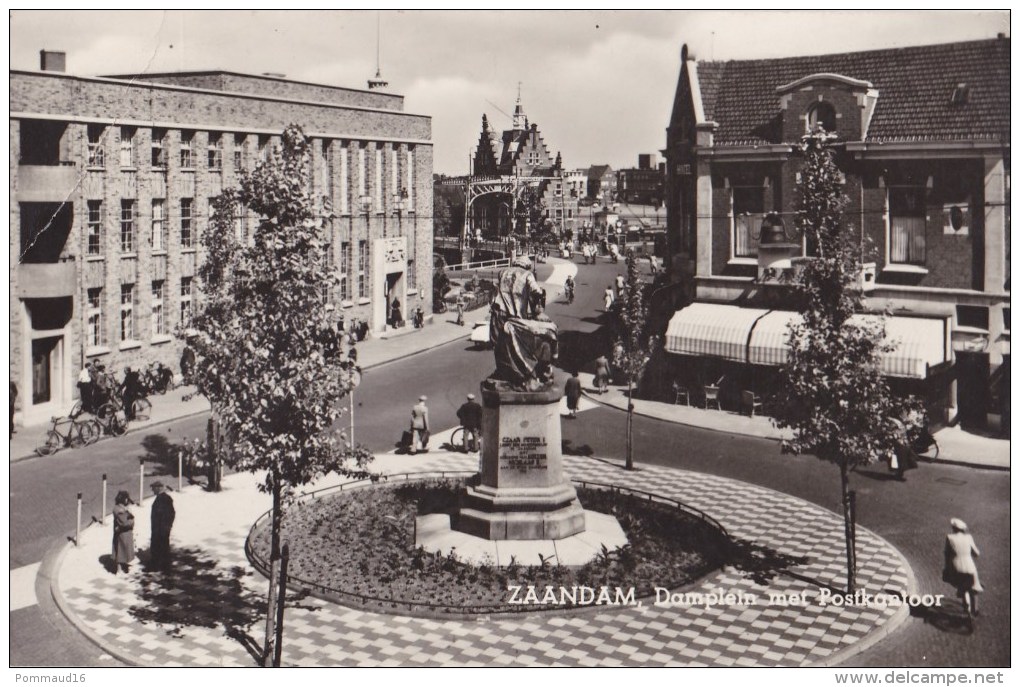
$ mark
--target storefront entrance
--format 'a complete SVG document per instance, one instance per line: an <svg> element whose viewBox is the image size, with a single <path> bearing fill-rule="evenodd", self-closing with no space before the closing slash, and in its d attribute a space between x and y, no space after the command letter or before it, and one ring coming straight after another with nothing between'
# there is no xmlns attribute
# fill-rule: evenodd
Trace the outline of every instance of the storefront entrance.
<svg viewBox="0 0 1020 687"><path fill-rule="evenodd" d="M989 410L989 380L990 374L989 357L987 353L974 353L957 351L957 391L960 422L964 427L982 429L987 425L987 414Z"/></svg>

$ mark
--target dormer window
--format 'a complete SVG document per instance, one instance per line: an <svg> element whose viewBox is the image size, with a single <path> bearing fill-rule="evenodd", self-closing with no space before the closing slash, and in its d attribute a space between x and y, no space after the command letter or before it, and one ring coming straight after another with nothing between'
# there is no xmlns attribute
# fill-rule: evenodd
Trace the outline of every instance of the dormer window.
<svg viewBox="0 0 1020 687"><path fill-rule="evenodd" d="M959 83L954 90L951 101L955 105L961 105L968 102L970 89L969 85L965 83Z"/></svg>
<svg viewBox="0 0 1020 687"><path fill-rule="evenodd" d="M816 103L808 110L806 122L808 132L812 132L816 131L821 127L824 131L832 133L836 131L836 112L833 105L827 102L822 101Z"/></svg>

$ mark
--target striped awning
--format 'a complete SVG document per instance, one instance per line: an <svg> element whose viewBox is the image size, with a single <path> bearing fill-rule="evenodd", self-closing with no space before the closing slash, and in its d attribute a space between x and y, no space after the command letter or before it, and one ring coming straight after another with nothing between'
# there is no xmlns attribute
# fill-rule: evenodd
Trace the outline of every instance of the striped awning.
<svg viewBox="0 0 1020 687"><path fill-rule="evenodd" d="M667 351L684 355L716 357L746 363L748 339L758 319L768 314L769 310L744 308L733 306L703 303L694 303L675 313L667 329L665 345Z"/></svg>
<svg viewBox="0 0 1020 687"><path fill-rule="evenodd" d="M781 366L787 361L789 348L788 326L801 318L798 313L786 311L771 311L727 305L695 303L677 312L670 321L666 338L666 350L673 353L714 357L757 365ZM885 376L925 379L931 368L952 361L949 318L885 317L886 340L896 347L881 357L881 370ZM851 321L859 324L876 322L878 315L855 315Z"/></svg>

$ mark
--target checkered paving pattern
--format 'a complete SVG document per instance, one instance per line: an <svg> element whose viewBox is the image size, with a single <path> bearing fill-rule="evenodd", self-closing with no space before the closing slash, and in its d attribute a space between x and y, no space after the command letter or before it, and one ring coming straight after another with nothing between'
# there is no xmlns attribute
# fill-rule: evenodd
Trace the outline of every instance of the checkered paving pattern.
<svg viewBox="0 0 1020 687"><path fill-rule="evenodd" d="M439 620L376 614L306 598L287 605L283 662L301 666L511 666L796 666L822 662L881 628L895 615L896 607L839 607L817 603L819 586L843 584L845 552L841 517L798 499L741 482L703 474L650 466L624 476L619 469L595 460L567 456L564 464L572 478L619 483L671 497L711 514L736 538L807 560L792 569L794 576L774 576L763 587L738 570L727 569L703 579L685 592L755 595L754 605L662 606L647 598L640 607L620 607L565 616L537 613L519 619ZM177 567L171 577L133 573L75 581L60 588L69 610L110 652L143 665L254 666L253 649L261 642L266 581L249 566L242 552L249 522L200 540L175 545ZM858 530L859 587L870 592L908 590L909 572L892 547L868 531ZM415 459L413 469L460 470L477 468L477 457L458 454L433 454ZM806 594L806 605L769 604L770 595Z"/></svg>

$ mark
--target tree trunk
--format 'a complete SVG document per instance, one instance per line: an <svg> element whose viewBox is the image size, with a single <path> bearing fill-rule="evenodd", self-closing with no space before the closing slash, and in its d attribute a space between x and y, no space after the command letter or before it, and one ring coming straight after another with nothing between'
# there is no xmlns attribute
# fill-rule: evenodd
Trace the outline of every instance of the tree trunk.
<svg viewBox="0 0 1020 687"><path fill-rule="evenodd" d="M272 513L270 567L270 583L268 596L265 637L262 659L263 668L272 666L275 649L275 625L277 614L277 604L280 561L280 533L282 516L281 507L281 489L278 477L274 472L272 479L273 508Z"/></svg>
<svg viewBox="0 0 1020 687"><path fill-rule="evenodd" d="M847 558L847 594L855 594L856 580L855 582L856 557L850 498L849 481L849 471L845 460L840 461L841 486Z"/></svg>
<svg viewBox="0 0 1020 687"><path fill-rule="evenodd" d="M628 395L627 418L626 441L626 461L625 468L628 470L633 470L633 411L634 407L632 398L633 394L633 383L628 379Z"/></svg>

